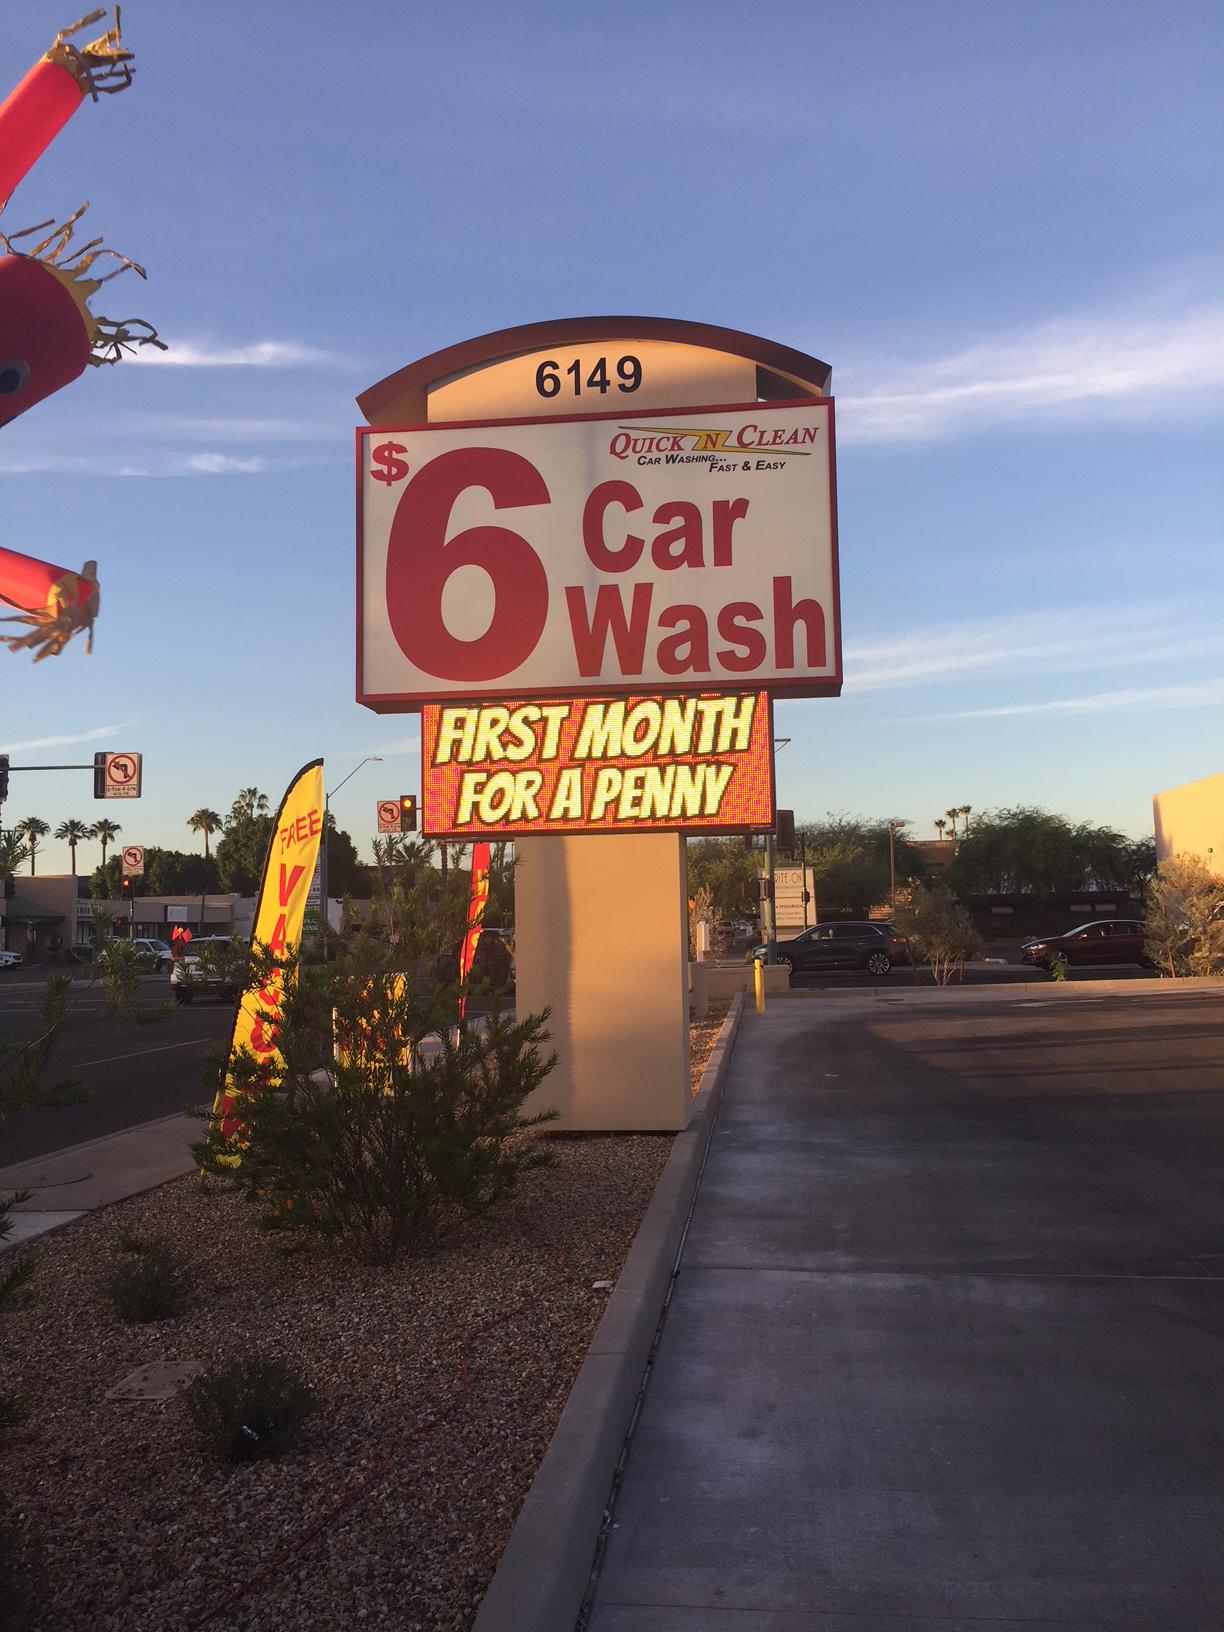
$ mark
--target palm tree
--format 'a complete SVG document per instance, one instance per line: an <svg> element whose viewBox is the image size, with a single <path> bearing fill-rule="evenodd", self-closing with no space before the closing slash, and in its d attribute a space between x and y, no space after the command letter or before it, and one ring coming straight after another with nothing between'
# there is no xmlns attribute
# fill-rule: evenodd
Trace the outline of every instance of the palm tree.
<svg viewBox="0 0 1224 1632"><path fill-rule="evenodd" d="M201 807L189 818L186 825L194 831L203 833L205 856L209 857L209 840L211 835L221 830L223 824L219 813L206 807Z"/></svg>
<svg viewBox="0 0 1224 1632"><path fill-rule="evenodd" d="M948 823L942 817L934 820L934 825L937 831L937 837L942 840Z"/></svg>
<svg viewBox="0 0 1224 1632"><path fill-rule="evenodd" d="M17 823L14 830L26 840L30 862L30 875L35 877L36 867L36 854L39 840L50 832L49 824L39 817L31 817Z"/></svg>
<svg viewBox="0 0 1224 1632"><path fill-rule="evenodd" d="M56 839L66 841L69 845L71 861L71 870L74 877L77 871L76 856L76 844L90 836L90 831L86 824L76 819L67 819L61 823L54 833Z"/></svg>
<svg viewBox="0 0 1224 1632"><path fill-rule="evenodd" d="M105 867L107 847L121 831L121 825L111 820L103 818L94 823L87 836L99 840L102 848L102 866Z"/></svg>
<svg viewBox="0 0 1224 1632"><path fill-rule="evenodd" d="M0 886L7 879L15 876L18 870L28 858L29 846L15 829L0 833Z"/></svg>
<svg viewBox="0 0 1224 1632"><path fill-rule="evenodd" d="M964 821L964 834L967 838L969 831L969 817L971 813L971 805L965 804L959 807L959 813L962 817Z"/></svg>
<svg viewBox="0 0 1224 1632"><path fill-rule="evenodd" d="M255 787L241 789L232 807L232 815L238 817L250 817L267 814L269 807L268 797Z"/></svg>
<svg viewBox="0 0 1224 1632"><path fill-rule="evenodd" d="M959 807L952 807L945 812L950 829L950 837L953 841L956 839L958 828Z"/></svg>

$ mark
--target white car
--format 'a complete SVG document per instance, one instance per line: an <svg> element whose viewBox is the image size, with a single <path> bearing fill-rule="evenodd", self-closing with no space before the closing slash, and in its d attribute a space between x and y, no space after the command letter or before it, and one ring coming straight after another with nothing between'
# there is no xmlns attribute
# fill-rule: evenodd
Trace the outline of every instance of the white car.
<svg viewBox="0 0 1224 1632"><path fill-rule="evenodd" d="M200 956L209 948L226 949L232 942L229 936L196 937L188 943L186 951L172 962L169 981L173 999L180 1004L190 1004L196 995L236 998L240 995L240 986L204 971Z"/></svg>
<svg viewBox="0 0 1224 1632"><path fill-rule="evenodd" d="M0 950L0 969L15 967L20 966L23 962L23 955L16 952Z"/></svg>

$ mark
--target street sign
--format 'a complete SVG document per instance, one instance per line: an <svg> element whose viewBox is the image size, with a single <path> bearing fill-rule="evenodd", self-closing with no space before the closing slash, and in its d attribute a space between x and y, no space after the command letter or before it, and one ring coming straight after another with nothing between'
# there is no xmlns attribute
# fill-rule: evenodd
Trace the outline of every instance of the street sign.
<svg viewBox="0 0 1224 1632"><path fill-rule="evenodd" d="M317 861L308 892L306 905L308 909L319 910L322 904L322 865L321 856Z"/></svg>
<svg viewBox="0 0 1224 1632"><path fill-rule="evenodd" d="M377 807L377 834L398 834L401 830L401 814L399 800L379 800Z"/></svg>
<svg viewBox="0 0 1224 1632"><path fill-rule="evenodd" d="M94 755L94 798L119 798L128 799L141 797L142 755L137 753L117 753L99 752Z"/></svg>
<svg viewBox="0 0 1224 1632"><path fill-rule="evenodd" d="M378 711L402 710L430 700L673 692L746 687L789 696L838 695L841 687L832 399L701 409L618 409L614 415L426 427L361 429L358 434L359 560L359 701Z"/></svg>
<svg viewBox="0 0 1224 1632"><path fill-rule="evenodd" d="M122 853L122 872L125 877L143 876L145 869L145 855L143 847L134 845L124 846Z"/></svg>
<svg viewBox="0 0 1224 1632"><path fill-rule="evenodd" d="M815 905L814 871L796 866L776 866L774 872L774 899L775 921L778 925L801 926L805 923L812 924L817 921ZM803 898L805 888L809 898L806 904Z"/></svg>

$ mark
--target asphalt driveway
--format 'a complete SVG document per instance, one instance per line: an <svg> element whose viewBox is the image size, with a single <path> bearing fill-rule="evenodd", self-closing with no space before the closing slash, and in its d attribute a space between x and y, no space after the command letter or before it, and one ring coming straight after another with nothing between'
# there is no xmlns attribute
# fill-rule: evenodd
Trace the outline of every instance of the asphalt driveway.
<svg viewBox="0 0 1224 1632"><path fill-rule="evenodd" d="M1224 1418L1220 1405L1224 1339L1224 989L1178 993L1145 981L1133 992L1054 991L1049 999L991 993L790 998L745 1021L614 1517L590 1623L591 1632L948 1632L995 1625L1130 1632L1224 1627Z"/></svg>

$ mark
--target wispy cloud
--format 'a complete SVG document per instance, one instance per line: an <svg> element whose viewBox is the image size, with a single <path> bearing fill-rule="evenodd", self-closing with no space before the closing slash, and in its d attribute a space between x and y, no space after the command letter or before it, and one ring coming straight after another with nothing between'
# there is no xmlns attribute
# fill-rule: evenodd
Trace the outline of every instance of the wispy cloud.
<svg viewBox="0 0 1224 1632"><path fill-rule="evenodd" d="M1039 426L1055 421L1123 416L1139 420L1224 406L1224 303L1213 301L1070 315L986 340L934 359L843 366L839 374L850 390L839 398L839 439L857 443L926 442L1009 423Z"/></svg>
<svg viewBox="0 0 1224 1632"><path fill-rule="evenodd" d="M132 478L159 479L182 477L266 474L303 468L323 463L349 463L348 453L305 455L235 455L205 450L189 454L146 448L140 464L109 460L104 456L76 456L52 452L8 455L0 454L0 474L15 475L67 474L97 478Z"/></svg>
<svg viewBox="0 0 1224 1632"><path fill-rule="evenodd" d="M151 347L141 348L130 361L139 366L214 368L246 367L279 369L318 366L341 369L352 367L351 363L337 355L294 340L263 340L240 345L228 345L199 341L168 341L168 349L163 352Z"/></svg>
<svg viewBox="0 0 1224 1632"><path fill-rule="evenodd" d="M845 693L851 694L891 690L924 683L1016 675L1035 671L1068 673L1216 655L1224 650L1224 634L1207 627L1196 610L1173 604L1138 608L1125 605L1098 604L1091 607L1039 610L928 627L887 638L847 643L845 653Z"/></svg>
<svg viewBox="0 0 1224 1632"><path fill-rule="evenodd" d="M386 758L418 753L421 745L419 734L413 734L387 744L378 745L368 750L370 756L378 756Z"/></svg>
<svg viewBox="0 0 1224 1632"><path fill-rule="evenodd" d="M1159 687L1132 688L1059 699L961 711L936 717L944 719L981 719L1028 715L1056 715L1073 716L1107 712L1119 709L1160 710L1224 706L1224 678L1213 678L1198 682Z"/></svg>
<svg viewBox="0 0 1224 1632"><path fill-rule="evenodd" d="M39 738L5 743L0 750L9 754L106 740L114 737L127 728L127 721L116 724L101 726L85 732L44 736Z"/></svg>

